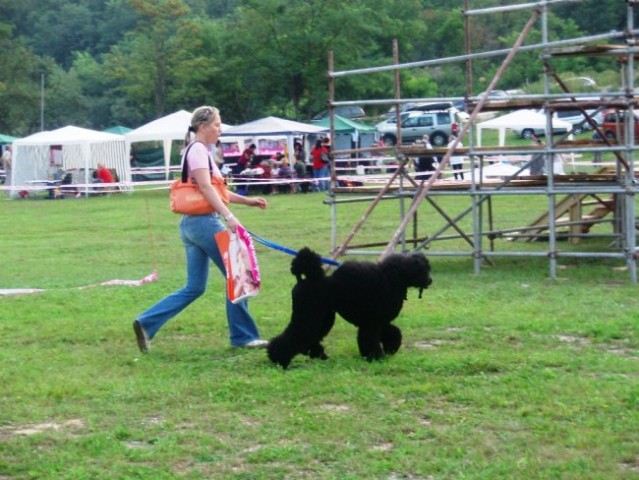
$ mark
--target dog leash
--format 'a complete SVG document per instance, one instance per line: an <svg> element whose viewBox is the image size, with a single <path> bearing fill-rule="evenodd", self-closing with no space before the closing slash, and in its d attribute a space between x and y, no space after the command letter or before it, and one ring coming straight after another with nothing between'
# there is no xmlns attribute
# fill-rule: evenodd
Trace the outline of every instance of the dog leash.
<svg viewBox="0 0 639 480"><path fill-rule="evenodd" d="M298 252L294 250L276 243L270 241L250 231L247 231L255 241L263 245L268 247L288 254L293 256L297 255ZM332 259L320 257L322 263L337 267L339 267L340 263Z"/></svg>

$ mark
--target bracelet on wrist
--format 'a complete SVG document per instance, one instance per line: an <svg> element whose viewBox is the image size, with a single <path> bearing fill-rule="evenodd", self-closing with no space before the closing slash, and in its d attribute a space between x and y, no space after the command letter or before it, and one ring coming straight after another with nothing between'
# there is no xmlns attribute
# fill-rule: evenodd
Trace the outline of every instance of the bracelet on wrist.
<svg viewBox="0 0 639 480"><path fill-rule="evenodd" d="M229 213L229 214L224 216L224 220L228 222L229 221L234 218L234 217L233 213Z"/></svg>

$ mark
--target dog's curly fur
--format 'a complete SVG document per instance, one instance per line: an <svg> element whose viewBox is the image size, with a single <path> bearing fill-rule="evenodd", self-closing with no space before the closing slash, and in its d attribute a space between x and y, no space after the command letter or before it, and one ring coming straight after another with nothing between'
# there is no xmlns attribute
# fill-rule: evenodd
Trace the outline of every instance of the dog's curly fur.
<svg viewBox="0 0 639 480"><path fill-rule="evenodd" d="M296 276L297 282L292 291L292 314L290 323L282 333L270 340L267 349L268 356L271 361L287 368L293 358L298 354L303 354L313 358L327 359L321 340L329 333L333 326L335 318L335 311L329 306L333 303L326 286L326 277L321 262L320 256L306 248L300 251L293 260L291 264L291 273ZM306 312L312 312L309 316Z"/></svg>
<svg viewBox="0 0 639 480"><path fill-rule="evenodd" d="M409 287L419 288L420 293L431 284L429 262L423 254L391 254L379 263L366 262L349 260L345 262L330 276L325 275L319 255L308 248L302 248L292 261L291 270L298 280L292 291L292 314L290 323L282 333L271 340L267 349L269 360L286 368L297 354L305 354L312 358L328 359L321 342L333 327L336 312L359 329L357 338L360 354L370 361L381 358L385 354L394 354L399 350L402 340L401 330L391 323L400 313Z"/></svg>

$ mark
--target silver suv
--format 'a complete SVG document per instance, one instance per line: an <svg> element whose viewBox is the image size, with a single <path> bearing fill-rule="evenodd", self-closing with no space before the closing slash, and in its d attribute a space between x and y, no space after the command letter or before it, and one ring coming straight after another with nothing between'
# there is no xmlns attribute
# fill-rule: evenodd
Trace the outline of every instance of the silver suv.
<svg viewBox="0 0 639 480"><path fill-rule="evenodd" d="M410 112L409 115L402 119L401 128L402 143L407 144L413 143L416 139L421 139L425 134L429 135L431 144L438 147L446 145L451 134L456 135L460 129L455 117L456 109L451 108L446 110L423 112ZM395 145L397 142L397 129L396 123L385 121L376 125L382 140L386 145Z"/></svg>

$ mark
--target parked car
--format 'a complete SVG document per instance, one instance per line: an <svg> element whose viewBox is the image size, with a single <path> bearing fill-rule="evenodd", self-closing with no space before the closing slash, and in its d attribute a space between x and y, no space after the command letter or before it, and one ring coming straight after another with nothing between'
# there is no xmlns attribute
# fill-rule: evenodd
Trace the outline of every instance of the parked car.
<svg viewBox="0 0 639 480"><path fill-rule="evenodd" d="M578 135L588 130L593 130L593 126L588 122L580 110L562 110L553 112L552 119L555 120L555 119L565 121L573 125L572 134ZM601 125L603 118L602 111L596 114L594 109L585 110L593 120L599 125ZM544 110L539 110L539 113L544 114Z"/></svg>
<svg viewBox="0 0 639 480"><path fill-rule="evenodd" d="M418 111L422 112L443 110L447 110L453 108L454 106L453 102L427 102L425 103L421 103L415 104L405 110L408 111Z"/></svg>
<svg viewBox="0 0 639 480"><path fill-rule="evenodd" d="M346 118L355 119L365 117L365 112L363 108L359 106L339 106L334 109L336 115ZM312 118L313 121L320 120L326 118L330 115L330 110L326 110L319 113Z"/></svg>
<svg viewBox="0 0 639 480"><path fill-rule="evenodd" d="M525 127L523 128L513 128L515 135L521 138L526 139L531 139L535 136L545 136L545 128L539 128ZM562 135L568 132L568 129L564 127L553 127L553 135Z"/></svg>
<svg viewBox="0 0 639 480"><path fill-rule="evenodd" d="M399 105L400 114L401 113L403 113L421 104L417 102L407 102L409 103L404 103ZM396 116L396 106L394 105L383 115L388 116Z"/></svg>
<svg viewBox="0 0 639 480"><path fill-rule="evenodd" d="M396 128L397 117L394 113L393 115L388 117L376 124L376 128L380 131L382 130L387 131L391 128ZM402 112L399 117L401 122L411 115L418 115L422 112Z"/></svg>
<svg viewBox="0 0 639 480"><path fill-rule="evenodd" d="M429 135L431 144L438 147L446 145L451 134L457 134L459 130L459 125L456 120L455 116L458 111L454 108L444 110L424 112L405 112L409 115L402 119L401 128L402 143L412 143L416 140L422 138L425 134ZM397 127L395 123L389 123L387 120L376 125L382 140L386 145L395 145L397 142Z"/></svg>
<svg viewBox="0 0 639 480"><path fill-rule="evenodd" d="M452 110L455 115L455 123L465 123L469 118L469 114L465 111L465 102L463 102L464 106L463 110L456 106L454 102L430 102L416 105L406 110L408 112L424 112L435 111Z"/></svg>
<svg viewBox="0 0 639 480"><path fill-rule="evenodd" d="M576 111L558 111L554 113L554 118L566 121L573 125L573 133L578 135L587 130L593 130L594 128L582 113L582 112L578 110ZM595 113L596 109L587 109L586 112L597 125L601 125L603 118L602 112Z"/></svg>
<svg viewBox="0 0 639 480"><path fill-rule="evenodd" d="M571 83L577 86L584 87L596 88L597 86L596 81L590 77L584 76L575 77L569 78L564 81L566 83Z"/></svg>
<svg viewBox="0 0 639 480"><path fill-rule="evenodd" d="M607 109L602 112L603 116L603 120L601 124L601 128L604 134L608 138L616 138L623 139L625 130L625 120L628 112L615 109ZM635 111L634 131L635 139L639 139L639 114Z"/></svg>
<svg viewBox="0 0 639 480"><path fill-rule="evenodd" d="M520 114L521 118L512 129L516 136L525 139L531 139L535 136L544 136L546 132L545 128L547 120L545 112L542 110L528 110L524 109L516 111ZM552 122L553 127L552 130L553 135L561 135L568 132L569 127L556 125L556 122ZM562 121L562 123L567 124Z"/></svg>
<svg viewBox="0 0 639 480"><path fill-rule="evenodd" d="M492 90L487 97L488 101L493 103L506 102L510 100L510 95L506 91L502 90ZM484 91L477 96L480 98L486 93Z"/></svg>

